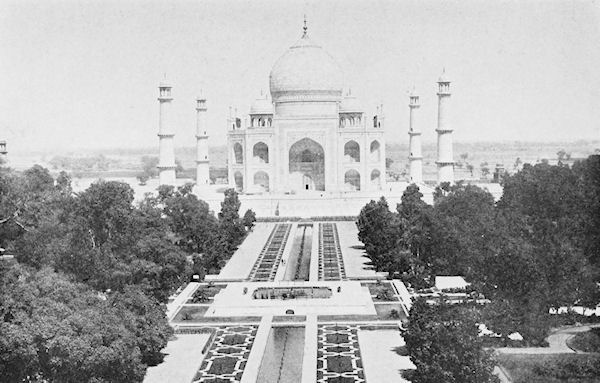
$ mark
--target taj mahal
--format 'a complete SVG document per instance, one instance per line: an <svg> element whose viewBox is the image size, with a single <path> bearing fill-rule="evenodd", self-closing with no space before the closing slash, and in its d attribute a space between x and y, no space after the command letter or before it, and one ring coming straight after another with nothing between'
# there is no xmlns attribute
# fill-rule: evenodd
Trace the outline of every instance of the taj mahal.
<svg viewBox="0 0 600 383"><path fill-rule="evenodd" d="M419 96L413 91L407 99L410 115L407 129L402 129L409 139L409 175L404 182L386 180L385 129L400 130L400 127L386 127L383 105L377 106L375 115L366 115L364 106L344 82L342 68L330 54L310 37L305 20L301 37L275 61L269 76L269 94L262 95L251 104L248 118L243 119L231 114L227 119L227 155L228 185L239 193L243 208L251 208L260 215L299 215L299 211L304 214L356 214L367 201L384 196L393 203L399 200L405 188L411 183L418 184L426 201L432 201L432 183L425 184L423 178L423 158L421 148L421 129L418 122ZM450 98L450 82L444 72L438 81L437 167L438 175L435 183L454 182L452 129L448 115ZM169 118L172 86L164 81L159 87L160 118L159 123L159 184L175 185L175 161L173 143L174 131ZM206 125L207 99L198 96L196 129L197 149L196 193L210 204L219 200L222 196L213 196L209 178L208 129Z"/></svg>
<svg viewBox="0 0 600 383"><path fill-rule="evenodd" d="M270 92L272 100L265 97L254 101L250 111L250 126L240 130L232 121L228 135L230 184L235 186L238 191L253 191L298 193L316 191L334 192L343 191L380 190L385 182L385 146L381 116L373 116L373 122L365 116L361 105L350 94L342 95L344 86L340 67L324 49L310 39L305 26L303 36L279 58L270 73Z"/></svg>

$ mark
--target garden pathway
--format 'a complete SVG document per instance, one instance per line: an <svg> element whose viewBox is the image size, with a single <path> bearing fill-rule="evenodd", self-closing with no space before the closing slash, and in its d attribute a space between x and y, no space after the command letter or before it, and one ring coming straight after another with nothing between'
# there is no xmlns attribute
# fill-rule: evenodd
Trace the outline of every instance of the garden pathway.
<svg viewBox="0 0 600 383"><path fill-rule="evenodd" d="M576 352L567 345L567 341L572 337L578 333L589 331L591 328L600 326L600 324L595 324L591 325L574 326L562 327L556 330L546 338L549 345L548 347L534 347L520 348L510 347L496 348L495 350L500 353L509 354L545 354L568 353L574 353Z"/></svg>

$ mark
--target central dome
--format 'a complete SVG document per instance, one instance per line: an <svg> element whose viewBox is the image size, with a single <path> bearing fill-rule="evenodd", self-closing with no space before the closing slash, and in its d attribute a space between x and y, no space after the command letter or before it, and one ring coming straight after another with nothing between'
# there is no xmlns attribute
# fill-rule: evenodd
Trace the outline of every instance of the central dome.
<svg viewBox="0 0 600 383"><path fill-rule="evenodd" d="M300 40L288 49L276 62L270 74L270 92L274 101L312 99L337 101L341 99L343 84L343 78L340 68L333 58L320 46L311 41L305 33Z"/></svg>

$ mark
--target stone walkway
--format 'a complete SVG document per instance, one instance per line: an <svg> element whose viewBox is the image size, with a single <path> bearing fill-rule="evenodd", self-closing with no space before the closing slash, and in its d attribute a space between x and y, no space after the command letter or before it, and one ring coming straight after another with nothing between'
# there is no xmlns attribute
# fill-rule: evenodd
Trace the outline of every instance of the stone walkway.
<svg viewBox="0 0 600 383"><path fill-rule="evenodd" d="M191 382L202 362L202 349L210 337L210 333L202 333L198 334L177 334L175 340L169 341L166 347L162 352L166 354L163 362L157 366L149 367L145 377L143 383L172 383Z"/></svg>
<svg viewBox="0 0 600 383"><path fill-rule="evenodd" d="M567 345L567 341L572 337L578 333L589 331L592 327L600 327L600 324L592 324L594 325L572 326L559 328L546 338L549 344L549 347L535 347L519 348L511 347L495 348L496 352L507 354L546 354L569 353L574 353L576 352Z"/></svg>
<svg viewBox="0 0 600 383"><path fill-rule="evenodd" d="M200 284L197 282L191 282L182 290L172 302L167 304L166 316L169 320L173 319L181 306L186 303L187 299L194 293Z"/></svg>
<svg viewBox="0 0 600 383"><path fill-rule="evenodd" d="M389 329L387 330L358 330L358 336L359 344L361 349L363 365L367 382L389 382L410 383L401 377L401 370L416 369L415 365L411 362L409 356L401 356L396 352L397 348L406 345L398 330Z"/></svg>
<svg viewBox="0 0 600 383"><path fill-rule="evenodd" d="M230 280L245 280L248 276L248 274L268 239L275 225L272 223L257 223L253 230L248 235L219 274L216 279L225 281Z"/></svg>
<svg viewBox="0 0 600 383"><path fill-rule="evenodd" d="M342 222L337 222L339 242L343 257L346 270L346 275L349 279L358 278L373 278L377 277L377 273L368 265L365 264L370 260L364 256L363 244L358 239L358 230L354 221L344 221Z"/></svg>

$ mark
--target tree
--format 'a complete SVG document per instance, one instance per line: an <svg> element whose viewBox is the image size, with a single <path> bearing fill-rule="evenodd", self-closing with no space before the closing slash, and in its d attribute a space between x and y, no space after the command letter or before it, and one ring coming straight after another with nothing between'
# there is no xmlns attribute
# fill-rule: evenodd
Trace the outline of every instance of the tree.
<svg viewBox="0 0 600 383"><path fill-rule="evenodd" d="M243 224L246 228L247 231L249 231L253 228L256 221L256 214L250 209L248 209L245 213L243 219L242 218Z"/></svg>
<svg viewBox="0 0 600 383"><path fill-rule="evenodd" d="M570 160L571 156L571 154L567 152L563 149L562 149L557 152L557 154L558 164L561 165L565 164L566 161Z"/></svg>
<svg viewBox="0 0 600 383"><path fill-rule="evenodd" d="M146 296L140 288L132 286L128 286L123 292L112 294L108 302L117 312L128 330L135 334L136 342L141 354L141 362L150 365L155 365L163 361L164 355L160 352L166 345L170 337L173 333L173 329L169 325L164 313L164 308L160 306L157 302Z"/></svg>
<svg viewBox="0 0 600 383"><path fill-rule="evenodd" d="M430 246L432 225L433 209L422 200L423 195L416 184L410 184L404 192L400 204L397 205L398 214L403 228L402 233L403 234L401 242L406 245L406 249L410 252L410 257L404 256L406 264L405 275L402 277L403 281L414 285L423 286L424 280L429 279L429 275L425 270L425 256Z"/></svg>
<svg viewBox="0 0 600 383"><path fill-rule="evenodd" d="M133 305L114 304L113 298L105 299L81 284L72 283L62 275L47 269L34 272L19 266L3 269L0 278L0 305L2 313L0 324L0 376L7 381L15 382L28 381L52 381L69 383L82 382L142 382L146 368L145 357L141 347L146 346L154 350L165 345L167 337L172 333L158 305L144 313L161 313L161 319L152 315L142 316L140 311L132 311ZM136 330L148 333L136 338ZM146 298L141 294L138 298L142 301Z"/></svg>
<svg viewBox="0 0 600 383"><path fill-rule="evenodd" d="M206 252L214 243L219 235L218 230L218 223L213 213L206 202L199 200L196 195L192 193L192 184L189 183L175 190L173 187L163 187L159 188L159 193L158 200L146 199L146 203L155 207L160 203L163 207L163 212L166 217L171 230L175 235L175 243L184 251L189 254L198 254Z"/></svg>
<svg viewBox="0 0 600 383"><path fill-rule="evenodd" d="M430 306L422 299L418 299L413 305L410 312L410 319L407 331L404 336L409 356L418 369L406 373L406 378L415 383L436 383L440 382L473 383L486 383L499 382L498 378L492 373L494 365L490 352L483 350L481 340L478 336L478 329L471 315L455 311L443 306Z"/></svg>
<svg viewBox="0 0 600 383"><path fill-rule="evenodd" d="M520 169L523 163L519 156L517 157L513 166L513 169L516 171Z"/></svg>
<svg viewBox="0 0 600 383"><path fill-rule="evenodd" d="M470 176L473 177L474 166L471 164L467 164L466 167L469 172L470 172Z"/></svg>
<svg viewBox="0 0 600 383"><path fill-rule="evenodd" d="M487 162L482 162L480 165L481 176L486 179L490 172L490 170L489 166Z"/></svg>
<svg viewBox="0 0 600 383"><path fill-rule="evenodd" d="M579 214L581 230L577 231L575 236L589 262L594 266L597 273L596 280L600 280L600 155L590 155L586 160L576 162L572 169L578 181L578 187L580 191L580 197L579 201L581 209Z"/></svg>
<svg viewBox="0 0 600 383"><path fill-rule="evenodd" d="M390 158L386 157L385 161L385 165L386 169L390 169L392 165L394 162L394 160Z"/></svg>
<svg viewBox="0 0 600 383"><path fill-rule="evenodd" d="M91 243L92 247L98 247L110 240L112 244L126 239L127 227L129 218L133 210L132 204L134 197L133 189L129 185L125 183L113 181L99 181L94 183L87 189L79 195L75 202L73 214L75 219L79 220L81 224L89 228L88 238Z"/></svg>
<svg viewBox="0 0 600 383"><path fill-rule="evenodd" d="M159 161L158 157L154 156L144 156L141 158L141 162L142 172L138 175L147 178L147 179L152 178L158 176L158 171L157 166Z"/></svg>
<svg viewBox="0 0 600 383"><path fill-rule="evenodd" d="M433 274L471 276L482 261L490 238L496 230L494 222L494 199L490 193L472 185L465 185L458 183L454 185L441 185L436 190L434 197L434 208L429 219L430 225L430 240L426 242L427 246L423 258L426 263L430 265Z"/></svg>
<svg viewBox="0 0 600 383"><path fill-rule="evenodd" d="M398 241L401 237L400 226L400 222L396 214L392 213L389 209L387 202L383 196L379 201L371 201L362 208L357 220L358 236L365 246L366 252L376 269L380 270L390 263L393 258L391 252L395 247Z"/></svg>
<svg viewBox="0 0 600 383"><path fill-rule="evenodd" d="M176 169L175 169L177 177L178 176L182 176L184 171L184 169L182 165L180 160L177 160L175 161L176 165Z"/></svg>
<svg viewBox="0 0 600 383"><path fill-rule="evenodd" d="M233 254L233 252L241 242L245 234L244 226L239 216L239 210L241 205L236 190L230 188L225 191L224 201L221 204L221 210L218 215L219 227L221 236L226 245L228 254L229 255Z"/></svg>

